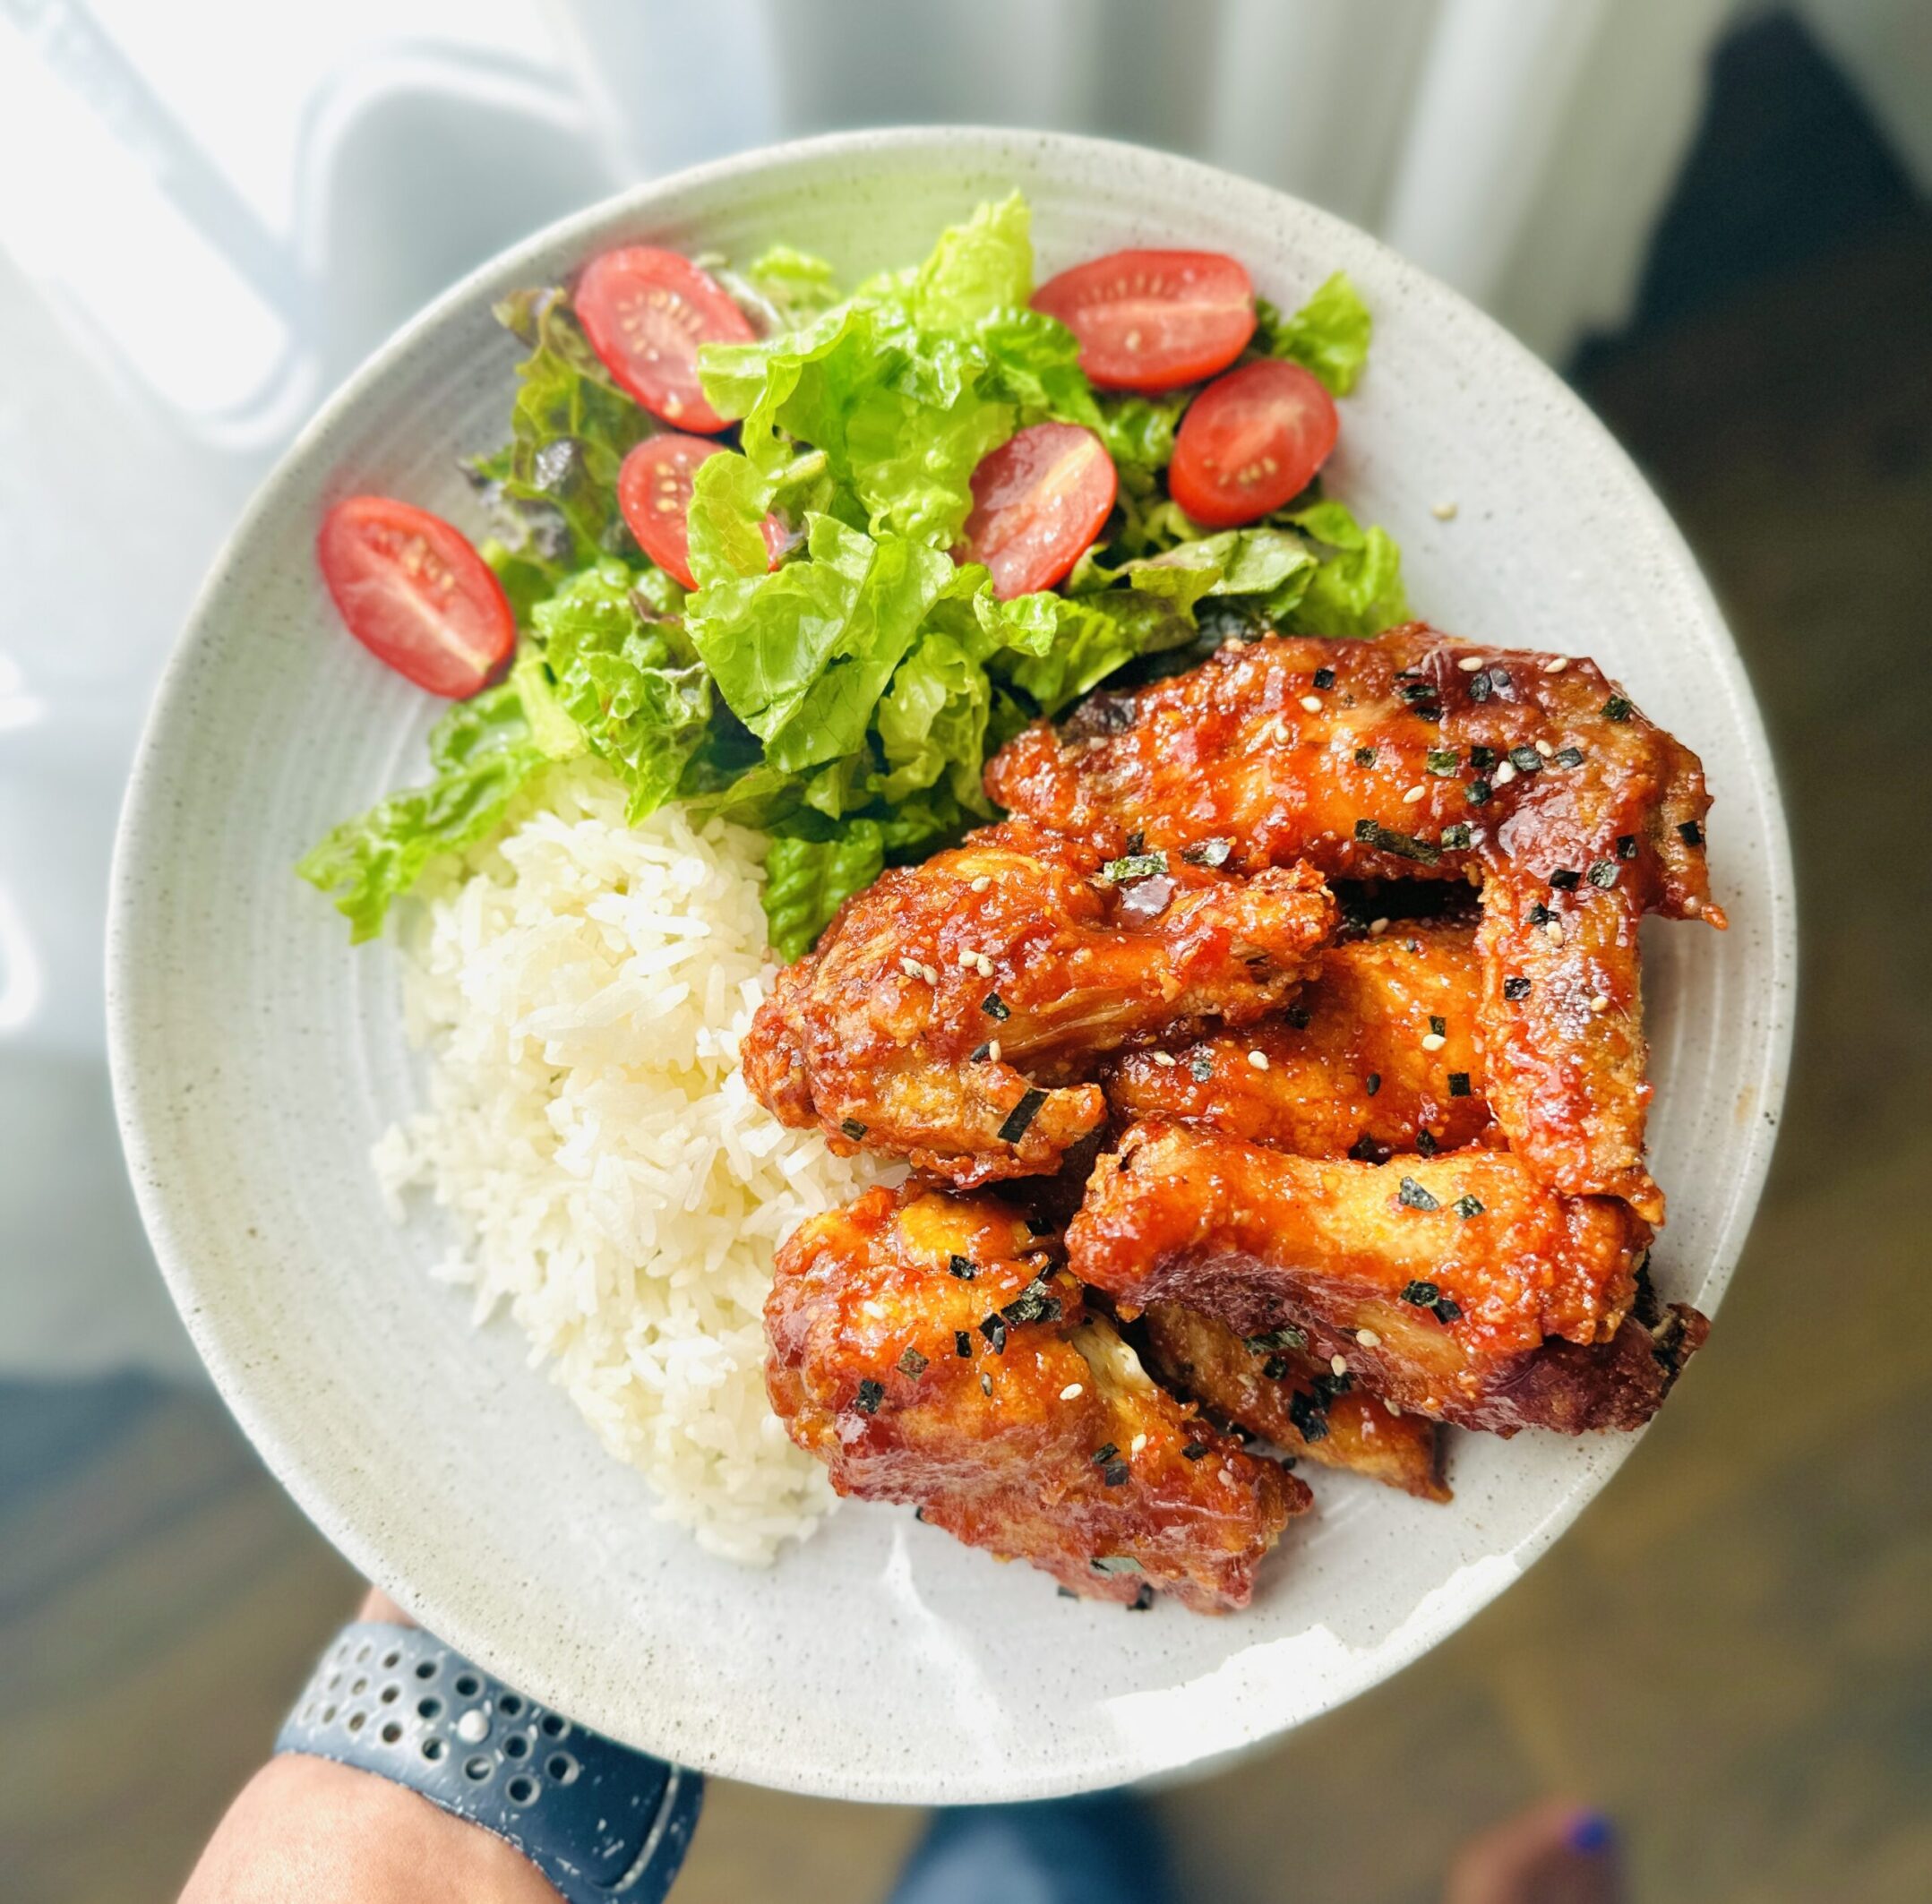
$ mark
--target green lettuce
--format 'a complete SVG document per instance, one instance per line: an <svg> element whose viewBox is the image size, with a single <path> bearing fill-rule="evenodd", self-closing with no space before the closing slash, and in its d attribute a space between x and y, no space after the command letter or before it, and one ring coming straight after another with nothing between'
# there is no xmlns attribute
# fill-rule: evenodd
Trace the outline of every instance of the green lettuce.
<svg viewBox="0 0 1932 1904"><path fill-rule="evenodd" d="M845 898L876 880L885 863L884 830L877 819L855 819L823 839L781 836L772 838L766 859L766 882L762 896L773 948L788 963L809 950Z"/></svg>
<svg viewBox="0 0 1932 1904"><path fill-rule="evenodd" d="M714 686L679 621L640 590L642 578L621 562L609 559L575 576L533 613L552 707L567 718L587 746L608 763L627 789L627 817L634 824L677 793L685 768L709 731ZM676 585L659 576L657 593L675 590Z"/></svg>
<svg viewBox="0 0 1932 1904"><path fill-rule="evenodd" d="M350 922L352 943L379 936L391 902L412 888L433 860L477 843L495 829L507 806L550 757L536 739L517 687L508 682L451 706L429 736L432 783L389 796L358 819L339 825L296 863L297 873L329 896Z"/></svg>
<svg viewBox="0 0 1932 1904"><path fill-rule="evenodd" d="M554 585L578 567L605 553L637 555L615 499L618 471L628 450L657 426L615 382L588 343L563 290L518 291L494 306L494 315L528 350L517 370L518 387L511 411L511 441L499 453L472 461L470 474L496 509L505 530L494 554L513 605L528 609L540 580Z"/></svg>
<svg viewBox="0 0 1932 1904"><path fill-rule="evenodd" d="M1363 527L1340 502L1325 500L1278 518L1300 529L1325 551L1309 574L1301 598L1285 612L1279 625L1290 630L1331 636L1370 636L1410 618L1397 544L1381 527Z"/></svg>
<svg viewBox="0 0 1932 1904"><path fill-rule="evenodd" d="M1265 300L1257 300L1258 325L1254 345L1265 355L1296 362L1314 373L1335 396L1345 396L1353 390L1367 361L1373 323L1367 306L1346 273L1337 272L1326 280L1300 309L1286 318Z"/></svg>

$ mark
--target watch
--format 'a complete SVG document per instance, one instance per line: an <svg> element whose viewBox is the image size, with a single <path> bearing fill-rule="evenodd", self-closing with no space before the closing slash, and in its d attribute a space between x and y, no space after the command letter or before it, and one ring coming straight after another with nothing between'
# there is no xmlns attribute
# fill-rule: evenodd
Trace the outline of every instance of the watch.
<svg viewBox="0 0 1932 1904"><path fill-rule="evenodd" d="M343 1628L329 1645L280 1731L275 1751L319 1756L377 1774L500 1836L530 1860L570 1904L622 1898L628 1904L658 1904L682 1865L702 1803L702 1776L609 1740L506 1686L418 1628L357 1621Z"/></svg>

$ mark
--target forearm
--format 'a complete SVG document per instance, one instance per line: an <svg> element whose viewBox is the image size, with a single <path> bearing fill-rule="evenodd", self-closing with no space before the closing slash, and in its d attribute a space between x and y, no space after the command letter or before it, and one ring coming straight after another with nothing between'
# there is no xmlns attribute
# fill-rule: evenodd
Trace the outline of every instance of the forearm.
<svg viewBox="0 0 1932 1904"><path fill-rule="evenodd" d="M428 1800L382 1778L319 1758L286 1754L272 1759L253 1776L231 1805L187 1883L180 1904L558 1904L556 1893L531 1864L501 1838L442 1811Z"/></svg>

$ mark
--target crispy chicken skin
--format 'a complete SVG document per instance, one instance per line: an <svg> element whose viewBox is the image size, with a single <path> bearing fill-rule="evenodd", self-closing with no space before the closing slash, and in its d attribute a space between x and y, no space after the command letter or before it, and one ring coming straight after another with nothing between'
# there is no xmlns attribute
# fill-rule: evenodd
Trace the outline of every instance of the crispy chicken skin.
<svg viewBox="0 0 1932 1904"><path fill-rule="evenodd" d="M1619 1347L1650 1231L1626 1203L1611 1198L1563 1198L1536 1183L1510 1154L1477 1149L1379 1165L1296 1157L1213 1132L1154 1121L1135 1126L1096 1163L1085 1203L1068 1231L1069 1265L1082 1282L1106 1293L1127 1319L1157 1302L1177 1302L1212 1315L1245 1337L1291 1325L1321 1361L1338 1356L1364 1385L1409 1411L1507 1435L1523 1428L1633 1428L1649 1418L1669 1384L1662 1364Z"/></svg>
<svg viewBox="0 0 1932 1904"><path fill-rule="evenodd" d="M1003 1558L1024 1558L1084 1596L1145 1606L1152 1589L1204 1613L1248 1605L1258 1565L1309 1497L1304 1484L1274 1462L1259 1459L1152 1382L1106 1320L1083 1310L1079 1287L1056 1266L1058 1243L1036 1237L1023 1216L998 1196L876 1188L846 1207L805 1222L781 1248L766 1312L769 1397L794 1442L826 1463L838 1494L917 1505L924 1520Z"/></svg>
<svg viewBox="0 0 1932 1904"><path fill-rule="evenodd" d="M1123 1053L1103 1075L1109 1103L1122 1119L1159 1117L1198 1124L1305 1156L1383 1160L1392 1154L1414 1152L1421 1136L1443 1152L1493 1137L1483 1057L1474 1029L1481 982L1472 927L1452 921L1415 921L1333 947L1324 954L1319 979L1305 987L1288 1013L1239 1033L1220 1033L1172 1051Z"/></svg>
<svg viewBox="0 0 1932 1904"><path fill-rule="evenodd" d="M1468 878L1481 884L1482 1034L1492 1107L1513 1147L1541 1180L1567 1194L1620 1196L1655 1222L1663 1199L1643 1166L1646 1054L1640 1017L1637 924L1644 911L1725 923L1710 897L1702 828L1709 802L1697 758L1641 715L1591 661L1466 645L1416 622L1362 641L1277 636L1226 648L1199 667L1127 695L1092 697L1060 731L1036 723L988 763L986 789L1000 804L1112 852L1137 829L1151 848L1206 850L1239 871L1306 860L1330 878Z"/></svg>
<svg viewBox="0 0 1932 1904"><path fill-rule="evenodd" d="M1452 1497L1440 1474L1440 1429L1435 1421L1409 1412L1395 1412L1350 1377L1338 1377L1290 1342L1255 1337L1253 1347L1222 1323L1196 1310L1165 1303L1150 1306L1144 1317L1149 1364L1161 1378L1187 1392L1215 1417L1223 1418L1287 1451L1434 1502L1447 1502Z"/></svg>
<svg viewBox="0 0 1932 1904"><path fill-rule="evenodd" d="M745 1077L760 1100L788 1125L819 1124L839 1151L865 1147L898 1154L962 1188L1054 1170L1066 1151L1101 1125L1106 1102L1093 1076L1101 1057L1137 1039L1252 1022L1285 1002L1311 971L1337 911L1318 874L1284 866L1242 880L1181 862L1153 876L1110 878L1104 854L1023 819L981 830L916 867L891 871L845 904L813 953L785 972L756 1016L742 1052Z"/></svg>

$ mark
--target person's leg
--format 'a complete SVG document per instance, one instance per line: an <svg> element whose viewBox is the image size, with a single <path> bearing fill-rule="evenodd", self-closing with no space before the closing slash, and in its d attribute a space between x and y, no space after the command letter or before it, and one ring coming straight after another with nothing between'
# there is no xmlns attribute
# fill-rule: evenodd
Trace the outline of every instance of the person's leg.
<svg viewBox="0 0 1932 1904"><path fill-rule="evenodd" d="M940 1810L904 1871L888 1904L1172 1904L1166 1850L1149 1807L1128 1791L1114 1791L1059 1801Z"/></svg>

